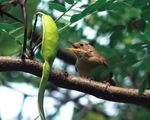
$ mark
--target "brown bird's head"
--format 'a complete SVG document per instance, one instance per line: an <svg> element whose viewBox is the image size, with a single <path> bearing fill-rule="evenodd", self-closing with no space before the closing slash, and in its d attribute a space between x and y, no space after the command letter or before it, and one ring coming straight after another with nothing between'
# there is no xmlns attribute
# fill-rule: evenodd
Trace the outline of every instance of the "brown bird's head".
<svg viewBox="0 0 150 120"><path fill-rule="evenodd" d="M85 42L81 42L83 41L79 42L73 43L71 48L68 48L69 51L73 52L76 56L78 60L83 59L86 61L91 62L94 64L96 63L103 64L107 67L107 59L98 52L97 51L93 46Z"/></svg>
<svg viewBox="0 0 150 120"><path fill-rule="evenodd" d="M77 58L86 57L84 56L88 57L89 55L89 58L93 51L94 53L95 51L94 47L89 44L85 42L81 42L83 41L79 42L73 43L71 48L68 48L68 50L74 53L77 57Z"/></svg>

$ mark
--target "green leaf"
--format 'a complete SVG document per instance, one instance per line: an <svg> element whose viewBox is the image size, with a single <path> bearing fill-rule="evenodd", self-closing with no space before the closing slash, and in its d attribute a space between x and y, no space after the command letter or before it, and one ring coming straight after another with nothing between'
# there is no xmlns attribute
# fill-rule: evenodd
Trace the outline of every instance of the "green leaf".
<svg viewBox="0 0 150 120"><path fill-rule="evenodd" d="M5 2L10 0L0 0L0 2Z"/></svg>
<svg viewBox="0 0 150 120"><path fill-rule="evenodd" d="M70 24L70 21L63 18L62 18L58 21L61 23L63 23L67 25L68 24Z"/></svg>
<svg viewBox="0 0 150 120"><path fill-rule="evenodd" d="M49 74L51 70L53 62L57 52L58 46L58 29L55 22L52 18L52 17L47 15L43 13L38 13L41 15L42 15L43 34L42 43L42 56L44 60L42 75L39 88L38 97L38 106L41 119L42 120L46 120L43 107L43 102L45 90L49 76Z"/></svg>
<svg viewBox="0 0 150 120"><path fill-rule="evenodd" d="M73 23L81 19L82 17L82 15L80 14L76 14L72 16L70 20L71 23Z"/></svg>
<svg viewBox="0 0 150 120"><path fill-rule="evenodd" d="M141 8L147 5L148 2L149 4L150 1L148 0L135 0L133 4L134 7Z"/></svg>
<svg viewBox="0 0 150 120"><path fill-rule="evenodd" d="M79 120L105 120L105 117L101 114L99 114L95 112L89 112L89 113L84 115L82 118L82 119Z"/></svg>
<svg viewBox="0 0 150 120"><path fill-rule="evenodd" d="M143 11L141 15L143 19L150 21L150 10L147 10Z"/></svg>
<svg viewBox="0 0 150 120"><path fill-rule="evenodd" d="M13 36L17 36L16 35L18 36L18 34L23 34L24 28L24 26L20 26L22 27L15 28L15 29L10 31L9 34Z"/></svg>
<svg viewBox="0 0 150 120"><path fill-rule="evenodd" d="M69 4L73 4L74 2L74 0L65 0L65 2Z"/></svg>
<svg viewBox="0 0 150 120"><path fill-rule="evenodd" d="M118 10L122 10L127 9L131 6L126 5L124 2L117 2L113 3L113 4L109 6L109 9Z"/></svg>
<svg viewBox="0 0 150 120"><path fill-rule="evenodd" d="M80 14L76 14L71 17L70 21L71 23L75 22L79 20L87 15L88 15L98 10L105 4L106 0L98 0L98 1L90 5L83 10Z"/></svg>
<svg viewBox="0 0 150 120"><path fill-rule="evenodd" d="M110 0L106 2L104 2L106 3L100 6L99 11L103 11L111 8L108 8L112 5L115 0Z"/></svg>
<svg viewBox="0 0 150 120"><path fill-rule="evenodd" d="M28 31L31 30L32 26L32 24L34 16L35 13L37 8L37 4L39 3L39 0L27 0L26 5L27 9L26 7L27 12L26 10L28 17ZM15 17L18 18L23 21L22 13L21 9L19 5L18 5L14 7L10 7L9 9L11 10L7 11ZM10 22L12 22L11 20Z"/></svg>
<svg viewBox="0 0 150 120"><path fill-rule="evenodd" d="M105 0L98 0L98 1L92 4L85 8L86 9L81 12L82 16L85 16L94 12L97 10L99 10L102 5L105 5L103 4L107 1Z"/></svg>
<svg viewBox="0 0 150 120"><path fill-rule="evenodd" d="M144 92L148 85L148 79L143 79L145 80L142 80L139 90L139 94L142 94Z"/></svg>
<svg viewBox="0 0 150 120"><path fill-rule="evenodd" d="M15 39L11 37L8 32L0 32L0 37L1 35L0 40L0 55L10 55L14 54L20 50L21 46L17 44L18 43L14 40Z"/></svg>
<svg viewBox="0 0 150 120"><path fill-rule="evenodd" d="M125 29L125 26L121 24L117 24L119 25L116 25L112 27L113 31L118 32L119 32Z"/></svg>
<svg viewBox="0 0 150 120"><path fill-rule="evenodd" d="M0 23L0 30L7 30L5 31L10 30L15 29L15 28L12 24L4 23Z"/></svg>
<svg viewBox="0 0 150 120"><path fill-rule="evenodd" d="M61 28L65 26L65 25L69 25L70 23L70 21L62 18L59 20L59 23L57 23L58 27Z"/></svg>
<svg viewBox="0 0 150 120"><path fill-rule="evenodd" d="M57 50L58 38L58 29L55 22L54 21L50 16L43 14L42 15L43 32L42 45L42 55L44 59L45 60L49 62L51 65L53 61L53 60L55 57L57 51L55 50Z"/></svg>
<svg viewBox="0 0 150 120"><path fill-rule="evenodd" d="M130 67L136 63L138 62L137 58L134 52L129 52L128 50L124 56L123 55L123 60L121 62L121 66L122 68L126 68L127 66L131 66Z"/></svg>
<svg viewBox="0 0 150 120"><path fill-rule="evenodd" d="M61 12L65 12L66 10L66 8L60 4L56 3L49 3L49 7L53 9L55 9Z"/></svg>
<svg viewBox="0 0 150 120"><path fill-rule="evenodd" d="M15 42L16 40L17 44L22 45L22 39L24 38L24 34L19 34L19 35L15 37Z"/></svg>
<svg viewBox="0 0 150 120"><path fill-rule="evenodd" d="M121 41L123 36L121 31L115 31L115 33L114 31L110 37L111 40L110 43L111 46L115 46L118 42L118 40Z"/></svg>
<svg viewBox="0 0 150 120"><path fill-rule="evenodd" d="M132 30L137 30L145 32L144 31L146 27L146 23L144 19L136 19L134 18L130 20L127 26L127 30L130 32L134 31Z"/></svg>

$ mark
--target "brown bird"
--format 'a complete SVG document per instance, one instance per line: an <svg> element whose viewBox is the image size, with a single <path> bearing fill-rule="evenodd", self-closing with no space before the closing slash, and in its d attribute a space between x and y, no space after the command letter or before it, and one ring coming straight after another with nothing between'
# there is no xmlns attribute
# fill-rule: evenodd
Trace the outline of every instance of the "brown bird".
<svg viewBox="0 0 150 120"><path fill-rule="evenodd" d="M104 82L108 84L106 85L116 85L115 81L112 78L112 72L110 72L108 65L107 59L98 52L94 47L89 44L85 42L77 42L73 44L72 43L72 47L67 49L72 52L76 55L77 58L75 66L77 71L78 72L80 76L91 78L97 81L103 80L102 81Z"/></svg>

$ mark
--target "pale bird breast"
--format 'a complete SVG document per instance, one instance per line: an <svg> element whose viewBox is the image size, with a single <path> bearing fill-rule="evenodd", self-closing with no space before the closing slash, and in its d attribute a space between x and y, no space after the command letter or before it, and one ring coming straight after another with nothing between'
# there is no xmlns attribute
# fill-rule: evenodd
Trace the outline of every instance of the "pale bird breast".
<svg viewBox="0 0 150 120"><path fill-rule="evenodd" d="M89 77L91 72L93 69L94 68L98 65L92 63L88 61L83 58L82 58L78 60L77 59L76 65L75 65L78 72L81 76L85 76Z"/></svg>

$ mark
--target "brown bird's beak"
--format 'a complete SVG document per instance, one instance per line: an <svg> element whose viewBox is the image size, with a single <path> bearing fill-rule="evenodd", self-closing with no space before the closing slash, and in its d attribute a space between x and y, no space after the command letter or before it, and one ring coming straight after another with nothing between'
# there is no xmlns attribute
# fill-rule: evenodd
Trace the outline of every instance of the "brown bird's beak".
<svg viewBox="0 0 150 120"><path fill-rule="evenodd" d="M67 48L67 50L69 50L71 52L77 52L81 50L77 48Z"/></svg>

